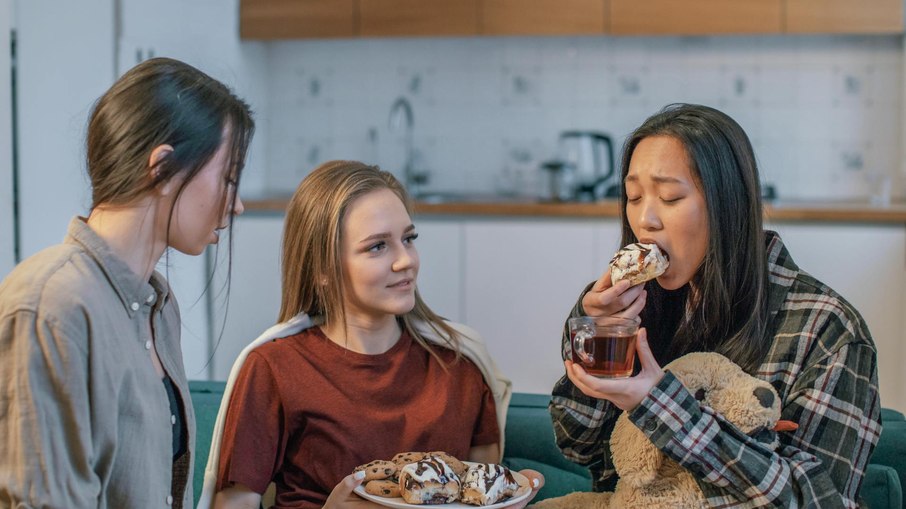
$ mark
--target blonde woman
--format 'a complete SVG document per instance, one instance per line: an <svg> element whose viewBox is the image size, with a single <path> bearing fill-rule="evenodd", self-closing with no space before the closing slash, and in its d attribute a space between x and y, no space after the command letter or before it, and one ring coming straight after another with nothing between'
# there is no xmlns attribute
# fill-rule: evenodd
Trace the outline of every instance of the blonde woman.
<svg viewBox="0 0 906 509"><path fill-rule="evenodd" d="M418 235L412 221L406 191L391 174L355 161L331 161L317 168L300 184L288 207L283 240L281 322L249 346L234 366L217 422L201 503L205 505L216 490L215 507L258 507L263 493L272 482L276 487L275 507L360 507L372 505L351 492L362 481L350 475L355 466L377 459L389 459L398 452L440 450L471 461L497 462L501 459L505 413L510 395L510 382L499 373L477 333L463 326L446 322L430 310L416 291L419 260L415 242ZM540 473L528 473L540 485Z"/></svg>

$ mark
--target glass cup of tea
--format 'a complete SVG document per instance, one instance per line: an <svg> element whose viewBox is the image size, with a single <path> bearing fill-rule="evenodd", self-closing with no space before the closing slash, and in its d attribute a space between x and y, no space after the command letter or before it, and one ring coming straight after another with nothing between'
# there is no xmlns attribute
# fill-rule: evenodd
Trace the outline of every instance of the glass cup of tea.
<svg viewBox="0 0 906 509"><path fill-rule="evenodd" d="M640 320L620 317L595 317L584 316L569 319L568 323L571 342L572 361L580 365L591 375L602 378L626 378L632 376L636 353L636 341Z"/></svg>

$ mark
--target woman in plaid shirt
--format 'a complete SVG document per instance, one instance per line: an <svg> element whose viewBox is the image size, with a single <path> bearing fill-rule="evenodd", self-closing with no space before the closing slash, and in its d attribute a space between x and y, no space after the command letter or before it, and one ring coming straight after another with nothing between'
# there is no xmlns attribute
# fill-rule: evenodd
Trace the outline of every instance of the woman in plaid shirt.
<svg viewBox="0 0 906 509"><path fill-rule="evenodd" d="M562 345L567 374L554 386L551 410L559 447L570 460L590 467L596 491L612 490L616 481L608 440L618 415L624 411L658 448L693 474L712 507L858 507L859 490L871 453L881 432L875 346L862 316L837 293L796 266L776 232L762 231L762 209L758 171L750 141L740 126L727 115L703 105L672 105L650 118L627 139L622 164L622 243L656 243L670 258L670 268L656 280L632 287L624 280L612 286L609 271L584 289L570 316L640 315L642 324L637 346L640 367L632 378L611 381L594 377L569 361L569 336L565 329ZM730 358L751 374L770 382L781 397L782 419L798 423L798 430L780 435L780 447L774 452L755 442L694 398L673 375L659 367L686 353L695 351L716 351Z"/></svg>

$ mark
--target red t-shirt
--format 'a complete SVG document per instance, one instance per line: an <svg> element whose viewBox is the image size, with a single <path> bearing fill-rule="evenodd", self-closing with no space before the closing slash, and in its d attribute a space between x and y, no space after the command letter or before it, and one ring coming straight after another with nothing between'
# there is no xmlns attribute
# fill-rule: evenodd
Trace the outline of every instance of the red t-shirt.
<svg viewBox="0 0 906 509"><path fill-rule="evenodd" d="M347 350L328 339L317 326L261 346L250 352L237 378L227 413L221 448L217 491L238 482L262 494L272 480L277 485L276 507L321 507L334 487L357 466L376 459L389 459L398 452L443 450L461 459L467 459L470 448L500 442L494 399L477 366L464 358L454 364L455 354L450 349L435 348L448 365L448 371L405 332L391 349L379 355L366 355Z"/></svg>

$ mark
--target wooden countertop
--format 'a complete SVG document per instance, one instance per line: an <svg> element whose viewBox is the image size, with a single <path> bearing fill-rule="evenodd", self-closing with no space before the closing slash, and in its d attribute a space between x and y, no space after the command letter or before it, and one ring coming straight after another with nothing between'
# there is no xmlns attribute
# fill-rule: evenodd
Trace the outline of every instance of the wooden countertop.
<svg viewBox="0 0 906 509"><path fill-rule="evenodd" d="M423 216L444 216L547 217L603 218L619 218L619 203L615 199L594 203L556 203L532 201L507 200L480 202L476 201L435 203L415 202L416 213ZM765 220L772 221L840 222L873 223L906 223L906 201L896 201L886 206L876 206L863 201L777 201L765 204ZM289 200L284 198L244 200L246 211L283 213Z"/></svg>

